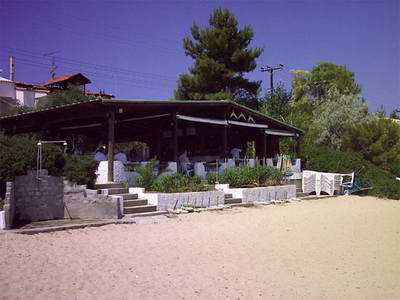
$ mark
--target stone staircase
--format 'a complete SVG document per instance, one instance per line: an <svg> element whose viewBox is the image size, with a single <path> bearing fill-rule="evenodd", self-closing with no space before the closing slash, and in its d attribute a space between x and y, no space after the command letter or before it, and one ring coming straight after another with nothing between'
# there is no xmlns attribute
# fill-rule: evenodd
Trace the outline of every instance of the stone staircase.
<svg viewBox="0 0 400 300"><path fill-rule="evenodd" d="M231 194L224 194L224 203L225 205L240 204L242 203L242 199L240 198L233 198L233 195Z"/></svg>
<svg viewBox="0 0 400 300"><path fill-rule="evenodd" d="M100 190L107 190L108 195L122 198L123 204L123 215L126 217L135 217L152 216L166 213L167 212L157 210L157 206L149 204L147 199L139 199L137 194L130 194L128 188L125 188L123 184L113 183L106 184L99 184L95 185L95 189Z"/></svg>

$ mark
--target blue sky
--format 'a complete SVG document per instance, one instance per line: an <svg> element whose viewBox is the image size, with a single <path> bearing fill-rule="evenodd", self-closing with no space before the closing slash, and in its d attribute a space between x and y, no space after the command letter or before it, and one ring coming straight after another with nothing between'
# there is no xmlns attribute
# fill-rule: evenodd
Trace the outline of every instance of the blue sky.
<svg viewBox="0 0 400 300"><path fill-rule="evenodd" d="M0 66L3 70L3 76L8 77L8 56L12 54L15 58L16 80L35 83L42 83L49 79L50 56L55 55L57 74L80 71L94 82L87 88L95 91L101 89L114 94L118 98L167 99L172 97L178 75L186 71L193 61L183 53L182 39L190 34L190 27L194 22L201 26L205 26L212 10L217 7L228 8L237 16L240 25L251 25L256 33L253 46L265 47L265 51L258 61L258 68L247 77L256 80L263 80L263 95L269 83L265 74L259 71L260 66L285 64L284 70L277 72L275 78L289 87L291 79L290 70L295 69L309 70L320 61L328 61L345 65L356 74L356 80L360 83L371 110L375 110L382 105L389 111L400 107L400 0L353 1L206 1L10 1L0 0Z"/></svg>

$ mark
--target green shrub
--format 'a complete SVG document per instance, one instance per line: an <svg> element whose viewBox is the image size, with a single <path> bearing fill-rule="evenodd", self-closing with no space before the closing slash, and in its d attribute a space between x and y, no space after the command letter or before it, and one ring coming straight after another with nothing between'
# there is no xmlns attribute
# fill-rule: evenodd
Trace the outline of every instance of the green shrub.
<svg viewBox="0 0 400 300"><path fill-rule="evenodd" d="M26 175L28 170L36 170L37 166L37 144L38 140L32 137L26 136L0 136L0 197L4 197L5 191L5 183L8 181L12 181L17 176ZM55 145L48 144L43 145L42 162L42 168L47 169L50 175L57 176L61 176L62 174L65 162L61 149Z"/></svg>
<svg viewBox="0 0 400 300"><path fill-rule="evenodd" d="M391 168L391 170L390 170L392 174L393 174L397 177L400 177L400 163L396 163L398 164L394 164Z"/></svg>
<svg viewBox="0 0 400 300"><path fill-rule="evenodd" d="M139 176L136 180L136 184L141 187L145 188L146 190L150 189L156 179L158 175L159 174L154 174L153 171L155 164L155 160L151 159L153 160L148 161L146 165L142 166L138 166L134 169L139 175Z"/></svg>
<svg viewBox="0 0 400 300"><path fill-rule="evenodd" d="M231 168L225 169L224 173L219 175L215 173L209 173L208 178L208 183L213 184L216 182L228 184L232 187L255 186L261 186L276 185L280 184L283 178L283 174L278 170L274 168L266 166L259 166L254 167L244 166L245 167Z"/></svg>
<svg viewBox="0 0 400 300"><path fill-rule="evenodd" d="M192 177L177 173L176 174L160 177L154 181L150 189L153 191L166 193L189 192L196 192L205 191L209 190L209 187L202 183L201 179L196 176Z"/></svg>
<svg viewBox="0 0 400 300"><path fill-rule="evenodd" d="M78 156L74 155L66 155L65 158L66 162L63 174L68 180L74 183L82 185L86 185L90 188L92 188L95 182L97 177L96 173L99 163L99 162L95 160L92 156L86 155L82 155Z"/></svg>
<svg viewBox="0 0 400 300"><path fill-rule="evenodd" d="M207 175L207 180L208 184L215 184L219 182L219 177L217 173L215 172L209 172Z"/></svg>
<svg viewBox="0 0 400 300"><path fill-rule="evenodd" d="M324 172L345 173L355 172L360 179L363 186L372 185L373 189L368 192L369 195L386 198L395 199L400 199L400 182L396 180L394 175L376 166L372 163L364 159L360 154L352 152L343 152L331 149L327 147L316 147L307 149L304 154L306 160L306 169Z"/></svg>
<svg viewBox="0 0 400 300"><path fill-rule="evenodd" d="M254 168L254 170L255 174L257 183L260 185L278 185L282 182L283 178L283 173L278 170L275 168L267 166L263 166L259 165Z"/></svg>

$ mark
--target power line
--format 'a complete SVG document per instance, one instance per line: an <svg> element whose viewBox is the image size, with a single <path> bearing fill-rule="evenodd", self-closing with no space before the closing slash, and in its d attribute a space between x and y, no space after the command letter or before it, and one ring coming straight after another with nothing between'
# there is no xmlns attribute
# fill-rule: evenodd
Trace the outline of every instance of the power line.
<svg viewBox="0 0 400 300"><path fill-rule="evenodd" d="M137 79L132 80L131 78L116 76L111 77L108 75L89 71L85 73L95 78L100 79L112 80L116 79L119 82L125 83L129 85L146 88L158 89L162 89L162 87L166 87L171 88L171 85L162 85L149 81ZM43 69L48 69L48 66L45 64L20 58L16 60L17 64L25 65L30 66L37 67ZM77 70L67 68L62 68L67 72L73 72Z"/></svg>
<svg viewBox="0 0 400 300"><path fill-rule="evenodd" d="M60 57L61 56L56 56L58 61L68 65L80 66L84 67L86 66L100 71L104 71L108 72L109 71L122 73L131 75L136 76L148 77L151 79L162 80L166 81L173 78L165 75L153 73L134 71L122 68L90 63L85 62L73 59ZM2 47L9 50L12 54L16 53L20 55L25 56L32 58L43 59L43 54L38 52L29 51L16 48L8 47Z"/></svg>

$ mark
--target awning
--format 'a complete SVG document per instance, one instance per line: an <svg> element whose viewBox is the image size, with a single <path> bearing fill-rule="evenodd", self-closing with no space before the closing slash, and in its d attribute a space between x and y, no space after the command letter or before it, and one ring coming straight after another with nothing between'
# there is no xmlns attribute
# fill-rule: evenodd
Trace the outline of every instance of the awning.
<svg viewBox="0 0 400 300"><path fill-rule="evenodd" d="M258 128L268 128L268 125L264 124L247 123L243 122L229 120L228 123L233 125L249 127Z"/></svg>
<svg viewBox="0 0 400 300"><path fill-rule="evenodd" d="M187 121L204 123L222 125L228 125L228 122L225 120L219 119L215 119L205 118L195 117L183 115L177 114L175 118Z"/></svg>
<svg viewBox="0 0 400 300"><path fill-rule="evenodd" d="M281 136L294 137L298 136L298 134L296 133L283 130L272 129L268 129L264 131L266 132L264 133L271 135Z"/></svg>

